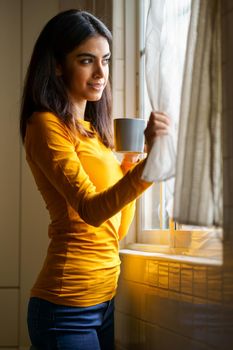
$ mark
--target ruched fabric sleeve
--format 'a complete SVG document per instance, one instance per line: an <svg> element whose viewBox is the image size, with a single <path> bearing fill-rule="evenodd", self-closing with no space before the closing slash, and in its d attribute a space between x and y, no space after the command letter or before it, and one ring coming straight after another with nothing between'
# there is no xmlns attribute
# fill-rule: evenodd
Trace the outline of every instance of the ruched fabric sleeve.
<svg viewBox="0 0 233 350"><path fill-rule="evenodd" d="M88 224L94 226L98 226L118 212L128 204L139 196L151 184L140 179L144 166L145 160L139 163L114 185L103 191L97 192L93 184L84 170L75 150L75 145L70 133L65 125L56 117L50 113L36 113L32 117L27 127L25 145L27 152L27 157L30 157L30 162L34 162L41 170L48 180L65 199L78 213L83 220Z"/></svg>

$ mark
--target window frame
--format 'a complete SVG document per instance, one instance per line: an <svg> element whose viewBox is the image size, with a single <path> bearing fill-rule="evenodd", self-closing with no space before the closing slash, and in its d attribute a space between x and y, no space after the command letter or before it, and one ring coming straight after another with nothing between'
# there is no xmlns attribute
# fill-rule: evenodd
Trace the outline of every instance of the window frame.
<svg viewBox="0 0 233 350"><path fill-rule="evenodd" d="M221 263L222 257L222 233L209 229L202 231L198 230L189 230L186 226L184 230L177 224L170 220L168 229L142 230L142 199L137 199L135 218L132 224L129 232L119 247L144 252L163 253L171 255L178 254L193 257L212 257L217 259L218 263ZM123 24L122 37L119 36L119 27L114 27L114 15L113 17L113 98L117 96L117 81L119 78L119 70L117 70L116 59L114 52L117 53L117 45L124 43L124 66L122 74L124 75L124 116L142 116L142 96L141 91L142 87L141 83L143 68L140 58L144 53L144 49L142 45L140 33L141 20L140 15L142 12L143 0L127 0L127 2L113 0L113 16L115 12L115 22L120 20ZM195 244L195 237L206 239L206 234L214 238L214 247L208 251L205 249L196 249ZM114 43L114 33L116 38Z"/></svg>

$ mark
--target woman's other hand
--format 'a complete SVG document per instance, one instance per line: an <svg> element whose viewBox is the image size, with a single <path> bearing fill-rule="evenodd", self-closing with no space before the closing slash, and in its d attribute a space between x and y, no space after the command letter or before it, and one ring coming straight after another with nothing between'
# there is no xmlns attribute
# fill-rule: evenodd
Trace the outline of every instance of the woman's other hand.
<svg viewBox="0 0 233 350"><path fill-rule="evenodd" d="M135 153L125 153L124 156L123 161L130 163L134 163L138 162L139 158L139 154Z"/></svg>
<svg viewBox="0 0 233 350"><path fill-rule="evenodd" d="M150 117L148 121L147 126L144 132L145 136L146 146L146 150L149 155L150 152L153 144L157 136L167 135L169 133L170 121L169 117L163 113L161 112L151 112Z"/></svg>
<svg viewBox="0 0 233 350"><path fill-rule="evenodd" d="M125 153L121 165L121 167L123 171L124 174L129 170L140 160L140 156L139 154L131 153Z"/></svg>

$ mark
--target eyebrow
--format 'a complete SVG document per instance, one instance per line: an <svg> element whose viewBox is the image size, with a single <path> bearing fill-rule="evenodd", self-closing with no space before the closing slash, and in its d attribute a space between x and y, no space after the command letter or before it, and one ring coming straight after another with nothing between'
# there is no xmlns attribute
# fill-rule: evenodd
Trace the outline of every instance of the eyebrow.
<svg viewBox="0 0 233 350"><path fill-rule="evenodd" d="M84 57L82 56L95 58L97 57L93 54L89 53L81 53L76 55L78 56L76 57ZM110 57L111 55L110 51L109 53L105 54L102 58Z"/></svg>

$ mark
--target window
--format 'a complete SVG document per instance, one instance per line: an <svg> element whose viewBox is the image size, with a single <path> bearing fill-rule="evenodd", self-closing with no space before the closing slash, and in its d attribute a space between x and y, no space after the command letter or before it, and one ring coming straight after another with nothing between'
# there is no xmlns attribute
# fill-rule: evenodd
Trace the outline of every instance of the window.
<svg viewBox="0 0 233 350"><path fill-rule="evenodd" d="M204 227L181 225L173 222L169 217L169 204L167 201L167 194L172 190L168 183L164 182L159 184L155 184L148 190L145 193L138 202L137 238L137 242L141 244L141 249L146 250L164 250L177 248L179 253L190 255L207 256L211 258L221 258L222 252L222 243L221 245L222 234L221 230L211 229ZM139 36L139 48L140 52L139 59L139 87L140 115L146 118L150 115L151 107L146 87L145 68L145 41L146 21L149 5L149 0L141 1L139 0L138 4ZM169 33L169 13L167 16L166 31L171 36L171 40L176 40L178 48L179 56L178 62L181 76L182 76L190 16L191 12L191 0L179 0L176 13L177 19L177 29L178 35L174 36L172 29ZM174 101L179 109L179 100ZM178 135L178 122L176 128Z"/></svg>
<svg viewBox="0 0 233 350"><path fill-rule="evenodd" d="M150 0L140 0L120 1L116 0L112 2L114 6L113 15L113 99L114 104L113 113L114 117L134 116L144 117L148 117L151 109L146 89L145 78L145 39L145 30L147 13ZM180 225L171 221L168 214L168 204L166 199L169 188L166 183L154 184L137 203L137 213L135 222L132 226L130 231L121 247L137 250L155 252L161 252L199 256L206 256L220 259L222 254L222 246L221 242L222 232L214 229L213 230L202 227L195 227ZM178 0L181 10L178 11L180 21L179 26L180 33L178 37L179 41L178 43L181 55L179 62L181 68L182 68L184 57L184 52L186 45L186 36L190 12L190 6L191 0ZM170 0L163 0L168 3Z"/></svg>

